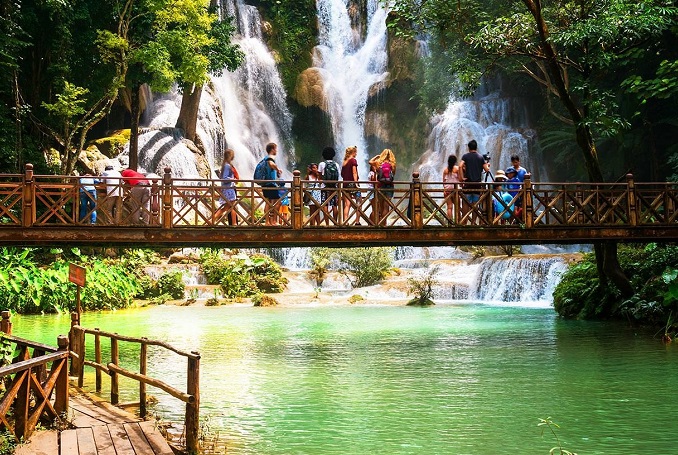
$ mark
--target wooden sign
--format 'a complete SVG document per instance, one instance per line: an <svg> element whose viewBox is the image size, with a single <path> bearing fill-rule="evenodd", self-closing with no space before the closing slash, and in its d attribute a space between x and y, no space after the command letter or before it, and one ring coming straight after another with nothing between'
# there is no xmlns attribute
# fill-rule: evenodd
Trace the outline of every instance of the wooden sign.
<svg viewBox="0 0 678 455"><path fill-rule="evenodd" d="M79 286L84 287L86 282L86 268L71 263L69 266L69 281Z"/></svg>

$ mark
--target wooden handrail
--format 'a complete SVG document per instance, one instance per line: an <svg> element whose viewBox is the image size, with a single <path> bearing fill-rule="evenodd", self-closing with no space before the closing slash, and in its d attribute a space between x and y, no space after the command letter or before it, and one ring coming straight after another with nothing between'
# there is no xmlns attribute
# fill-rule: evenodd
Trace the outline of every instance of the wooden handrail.
<svg viewBox="0 0 678 455"><path fill-rule="evenodd" d="M199 358L200 356L192 353L180 350L167 343L161 341L144 338L140 338L121 335L116 333L102 331L95 329L90 329L79 327L81 329L87 334L94 335L98 335L109 338L114 338L121 341L144 344L151 346L155 346L162 347L182 356L189 358Z"/></svg>
<svg viewBox="0 0 678 455"><path fill-rule="evenodd" d="M5 338L21 346L25 346L29 348L37 349L43 351L53 353L58 351L58 349L52 346L47 345L29 340L11 335L7 335Z"/></svg>
<svg viewBox="0 0 678 455"><path fill-rule="evenodd" d="M70 354L67 352L54 352L18 362L0 368L0 377L2 377L16 373L25 370L34 368L60 359L67 358Z"/></svg>
<svg viewBox="0 0 678 455"><path fill-rule="evenodd" d="M74 324L71 328L71 338L74 344L73 348L76 355L71 357L75 366L72 370L77 373L79 386L83 384L84 378L84 366L96 369L96 391L100 392L102 387L101 380L101 372L106 373L111 378L110 399L112 404L119 404L119 376L123 376L139 382L139 396L140 414L143 418L146 413L146 386L152 386L164 391L174 398L178 399L186 404L185 430L187 451L192 454L197 453L199 448L199 390L200 354L196 352L187 352L176 348L162 341L126 336L115 333L103 331L97 328L90 329ZM187 391L183 392L172 386L160 380L147 375L147 346L155 346L163 348L187 358L188 363L187 378ZM119 365L119 341L140 344L139 373L124 368ZM111 358L110 362L104 363L101 357L101 337L110 339L111 346L110 354ZM95 362L85 359L86 345L86 335L94 335L94 350Z"/></svg>

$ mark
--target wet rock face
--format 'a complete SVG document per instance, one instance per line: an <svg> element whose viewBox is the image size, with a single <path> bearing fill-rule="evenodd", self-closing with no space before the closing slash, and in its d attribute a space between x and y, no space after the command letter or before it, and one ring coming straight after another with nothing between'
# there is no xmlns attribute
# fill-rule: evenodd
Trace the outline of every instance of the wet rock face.
<svg viewBox="0 0 678 455"><path fill-rule="evenodd" d="M322 75L322 69L313 67L305 70L298 76L297 83L294 96L299 105L303 107L317 107L325 111L327 108L327 102L324 83Z"/></svg>

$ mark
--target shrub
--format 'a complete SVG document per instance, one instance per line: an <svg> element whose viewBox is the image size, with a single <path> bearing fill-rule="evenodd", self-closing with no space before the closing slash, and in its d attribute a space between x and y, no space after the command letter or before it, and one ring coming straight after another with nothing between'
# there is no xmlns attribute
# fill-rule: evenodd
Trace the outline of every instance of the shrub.
<svg viewBox="0 0 678 455"><path fill-rule="evenodd" d="M235 256L226 260L216 253L210 252L201 255L201 266L209 284L220 284L226 297L247 297L259 292L280 293L286 288L287 280L283 276L281 267L269 257L261 254L256 254L251 256L241 255Z"/></svg>
<svg viewBox="0 0 678 455"><path fill-rule="evenodd" d="M251 278L250 274L238 272L231 270L227 270L222 279L221 284L221 288L224 296L228 298L244 297L248 297L256 294L258 291L255 281Z"/></svg>
<svg viewBox="0 0 678 455"><path fill-rule="evenodd" d="M158 289L160 294L165 294L169 295L174 299L180 299L184 298L185 290L185 285L183 281L183 272L169 272L162 275L158 280Z"/></svg>
<svg viewBox="0 0 678 455"><path fill-rule="evenodd" d="M308 273L311 278L315 280L317 286L321 286L323 282L333 258L334 254L332 250L328 248L312 248L310 251L311 267Z"/></svg>
<svg viewBox="0 0 678 455"><path fill-rule="evenodd" d="M382 247L376 248L348 248L338 250L337 254L339 262L339 272L348 277L351 282L353 288L369 286L378 283L386 277L391 269L393 264L393 252L392 248Z"/></svg>
<svg viewBox="0 0 678 455"><path fill-rule="evenodd" d="M263 294L256 294L252 299L253 305L256 307L265 307L276 306L280 303L274 298L270 296Z"/></svg>
<svg viewBox="0 0 678 455"><path fill-rule="evenodd" d="M435 277L439 270L439 266L435 266L428 269L427 273L423 276L411 277L407 279L409 295L410 294L414 295L414 298L407 303L408 306L430 306L435 304L433 300L434 294L434 287L438 285L438 281Z"/></svg>

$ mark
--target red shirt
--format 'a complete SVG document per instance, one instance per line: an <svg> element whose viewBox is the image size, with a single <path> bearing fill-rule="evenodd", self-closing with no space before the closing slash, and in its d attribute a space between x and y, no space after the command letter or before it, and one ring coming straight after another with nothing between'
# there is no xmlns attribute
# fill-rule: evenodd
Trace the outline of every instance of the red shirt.
<svg viewBox="0 0 678 455"><path fill-rule="evenodd" d="M353 172L353 168L358 166L357 160L355 158L351 158L343 167L342 165L341 174L342 180L347 181L356 181Z"/></svg>
<svg viewBox="0 0 678 455"><path fill-rule="evenodd" d="M146 179L145 175L130 169L125 169L121 174L125 181L127 181L130 185L134 186L139 184L148 185L149 181Z"/></svg>

